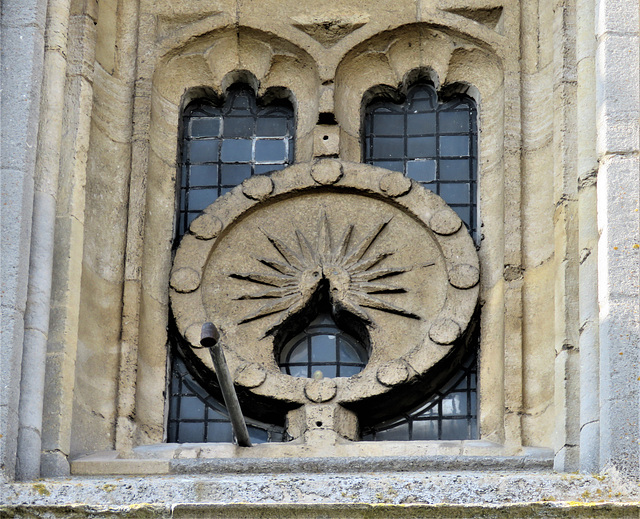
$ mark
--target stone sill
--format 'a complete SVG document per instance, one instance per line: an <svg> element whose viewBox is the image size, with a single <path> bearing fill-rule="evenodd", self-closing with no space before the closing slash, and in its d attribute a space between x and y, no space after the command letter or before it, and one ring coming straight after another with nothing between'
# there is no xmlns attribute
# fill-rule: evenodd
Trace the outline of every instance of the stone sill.
<svg viewBox="0 0 640 519"><path fill-rule="evenodd" d="M619 518L638 517L640 507L639 503L520 503L495 505L415 504L402 505L384 504L351 504L347 505L309 504L281 504L263 505L241 504L142 504L126 506L94 506L81 504L61 506L0 506L0 517L27 518L40 517L61 518L72 517L77 518L102 516L136 518L208 518L213 519L252 518L303 519L307 518L344 519L368 517L374 519L433 517L454 518L529 518L534 517L557 518Z"/></svg>
<svg viewBox="0 0 640 519"><path fill-rule="evenodd" d="M553 467L553 453L551 449L528 447L509 449L495 443L479 440L466 441L354 442L338 442L332 445L303 443L259 444L246 449L230 443L176 444L164 444L136 447L132 452L124 454L113 451L100 452L75 459L71 463L72 475L98 476L111 475L137 475L283 473L346 473L379 472L468 471L500 470L505 471L551 471Z"/></svg>

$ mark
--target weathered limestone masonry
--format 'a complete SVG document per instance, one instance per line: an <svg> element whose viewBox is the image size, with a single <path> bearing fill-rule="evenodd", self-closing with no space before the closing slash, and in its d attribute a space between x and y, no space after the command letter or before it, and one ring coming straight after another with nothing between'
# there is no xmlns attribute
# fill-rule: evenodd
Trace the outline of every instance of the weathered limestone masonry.
<svg viewBox="0 0 640 519"><path fill-rule="evenodd" d="M336 0L302 1L190 0L3 0L1 18L2 320L0 328L0 517L134 515L149 517L420 517L637 517L640 512L640 0ZM431 278L409 272L408 295L392 299L409 305L382 315L369 371L360 379L297 379L292 387L273 365L272 344L262 341L266 326L259 318L241 330L230 362L246 394L303 405L288 415L292 442L241 448L231 444L167 444L168 327L171 304L181 332L197 347L200 323L212 312L235 326L235 299L221 297L232 266L249 269L253 256L227 239L235 233L257 249L263 236L252 232L251 217L268 223L280 238L302 232L316 248L309 255L339 253L312 236L316 229L294 215L330 204L325 227L336 234L351 225L355 236L390 222L399 250L383 235L370 249L417 266L423 251L443 251ZM463 92L478 104L478 200L481 241L476 249L450 209L399 174L361 164L364 108L374 96L408 88L423 80L442 93ZM287 97L295 110L295 164L282 173L249 179L192 226L173 262L182 112L191 100L220 97L240 82L259 95ZM427 375L472 316L476 299L479 303L479 441L359 442L355 414L339 404L393 392L399 402L403 383ZM344 295L349 285L325 264L321 281ZM416 315L437 301L448 312L446 320ZM431 299L418 291L421 283L434 289ZM221 293L199 286L202 276ZM354 250L347 234L343 253ZM298 310L288 307L282 322Z"/></svg>

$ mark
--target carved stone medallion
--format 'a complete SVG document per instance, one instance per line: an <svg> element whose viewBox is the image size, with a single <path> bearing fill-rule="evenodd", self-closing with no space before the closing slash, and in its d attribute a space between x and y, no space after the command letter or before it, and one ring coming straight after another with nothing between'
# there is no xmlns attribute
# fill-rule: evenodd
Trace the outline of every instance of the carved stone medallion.
<svg viewBox="0 0 640 519"><path fill-rule="evenodd" d="M178 327L205 367L214 373L209 353L199 348L197 329L208 320L219 328L228 363L240 392L253 395L261 407L266 402L285 409L314 402L328 401L357 409L361 402L385 402L396 414L401 401L409 405L418 382L437 377L443 360L451 357L474 312L478 296L479 264L474 244L454 211L439 197L406 178L372 166L328 159L311 164L299 164L266 176L257 187L257 176L216 201L192 224L191 233L183 238L175 258L171 279L171 303ZM292 377L281 372L276 361L286 339L299 332L322 311L331 313L337 324L359 337L369 350L369 360L363 371L351 377L320 380ZM336 170L334 183L323 182L324 172Z"/></svg>

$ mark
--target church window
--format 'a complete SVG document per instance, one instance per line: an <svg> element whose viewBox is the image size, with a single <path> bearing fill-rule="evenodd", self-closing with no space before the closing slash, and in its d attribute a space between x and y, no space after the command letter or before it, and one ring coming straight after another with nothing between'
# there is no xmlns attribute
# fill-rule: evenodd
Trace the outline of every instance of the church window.
<svg viewBox="0 0 640 519"><path fill-rule="evenodd" d="M194 219L209 205L249 177L284 168L294 161L294 113L289 101L277 100L267 104L257 103L255 94L250 87L240 84L230 88L222 105L203 99L192 102L184 109L182 128L181 176L176 244ZM178 333L171 333L172 364L167 441L172 442L227 442L232 440L231 424L221 399L214 398L187 368L183 357L185 349L180 347L181 338ZM253 442L281 441L283 429L278 426L249 420L248 429Z"/></svg>

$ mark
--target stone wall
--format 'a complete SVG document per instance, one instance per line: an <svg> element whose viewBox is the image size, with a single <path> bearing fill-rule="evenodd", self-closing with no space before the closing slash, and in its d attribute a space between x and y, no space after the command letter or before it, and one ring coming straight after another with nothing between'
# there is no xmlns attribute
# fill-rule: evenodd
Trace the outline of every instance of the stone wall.
<svg viewBox="0 0 640 519"><path fill-rule="evenodd" d="M464 91L476 100L479 111L479 163L481 344L479 357L480 441L477 445L434 445L401 451L412 456L457 455L530 456L532 447L553 456L556 471L615 472L634 479L640 474L638 356L639 265L639 10L638 0L579 0L479 2L472 0L402 0L391 3L345 0L315 3L220 0L213 2L53 0L2 3L2 315L0 449L5 480L29 479L71 474L70 460L103 450L109 453L73 470L122 470L124 461L144 457L140 446L162 444L165 434L168 308L181 110L194 98L222 92L235 81L254 81L258 93L286 91L296 110L296 162L309 162L324 155L359 162L363 100L378 88L405 88L416 75L429 78L438 89ZM319 113L334 113L337 125L318 124ZM210 456L238 456L238 452L221 447Z"/></svg>

